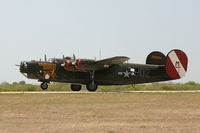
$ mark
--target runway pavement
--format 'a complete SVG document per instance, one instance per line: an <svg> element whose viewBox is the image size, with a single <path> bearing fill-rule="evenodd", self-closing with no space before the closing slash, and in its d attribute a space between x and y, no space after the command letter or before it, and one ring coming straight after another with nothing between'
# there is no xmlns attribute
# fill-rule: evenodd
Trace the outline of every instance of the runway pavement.
<svg viewBox="0 0 200 133"><path fill-rule="evenodd" d="M200 91L200 90L190 90L188 91L124 91L108 92L96 92L82 91L78 92L68 91L21 91L5 92L0 92L0 94L82 94L86 93L84 94L91 93L101 93L99 94L104 93L199 93Z"/></svg>

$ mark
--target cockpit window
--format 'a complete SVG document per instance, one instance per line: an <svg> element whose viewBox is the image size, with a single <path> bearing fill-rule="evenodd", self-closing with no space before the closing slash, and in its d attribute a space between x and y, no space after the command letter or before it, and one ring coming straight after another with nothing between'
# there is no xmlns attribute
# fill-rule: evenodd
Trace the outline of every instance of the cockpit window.
<svg viewBox="0 0 200 133"><path fill-rule="evenodd" d="M55 58L50 58L48 61L51 63L56 63L56 62Z"/></svg>
<svg viewBox="0 0 200 133"><path fill-rule="evenodd" d="M71 57L65 57L65 59L70 60L71 60Z"/></svg>
<svg viewBox="0 0 200 133"><path fill-rule="evenodd" d="M27 68L27 62L23 61L21 62L21 66L25 68L26 70Z"/></svg>

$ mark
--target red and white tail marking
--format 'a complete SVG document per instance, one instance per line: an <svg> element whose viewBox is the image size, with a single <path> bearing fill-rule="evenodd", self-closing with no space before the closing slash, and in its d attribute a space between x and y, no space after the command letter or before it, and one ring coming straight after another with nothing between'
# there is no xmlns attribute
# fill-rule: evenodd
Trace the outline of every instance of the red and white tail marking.
<svg viewBox="0 0 200 133"><path fill-rule="evenodd" d="M183 75L184 77L187 71L187 66L188 60L186 55L183 51L179 50L174 50L170 52L167 57L166 70L166 71L168 75L169 76L174 79L179 79L183 77Z"/></svg>
<svg viewBox="0 0 200 133"><path fill-rule="evenodd" d="M186 71L183 66L175 52L176 51L173 51L168 55L171 61L174 66L174 67L176 70L180 78L184 76L185 76Z"/></svg>

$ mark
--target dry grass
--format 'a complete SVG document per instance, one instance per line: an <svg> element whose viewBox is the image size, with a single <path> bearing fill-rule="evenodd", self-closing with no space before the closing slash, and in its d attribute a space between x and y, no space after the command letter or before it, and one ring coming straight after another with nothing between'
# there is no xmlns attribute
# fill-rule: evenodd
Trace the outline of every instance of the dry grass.
<svg viewBox="0 0 200 133"><path fill-rule="evenodd" d="M43 133L75 133L79 132L84 133L143 133L200 133L200 93L181 93L171 94L167 93L163 94L155 93L156 94L136 93L90 93L88 94L9 94L11 95L6 94L0 95L0 133Z"/></svg>

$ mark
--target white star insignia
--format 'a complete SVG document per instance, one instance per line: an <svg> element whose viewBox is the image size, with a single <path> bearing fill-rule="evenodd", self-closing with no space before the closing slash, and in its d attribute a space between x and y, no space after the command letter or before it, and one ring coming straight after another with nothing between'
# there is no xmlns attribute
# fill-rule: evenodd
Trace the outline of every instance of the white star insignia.
<svg viewBox="0 0 200 133"><path fill-rule="evenodd" d="M124 77L128 77L129 79L129 73L126 69L126 72L124 72Z"/></svg>

